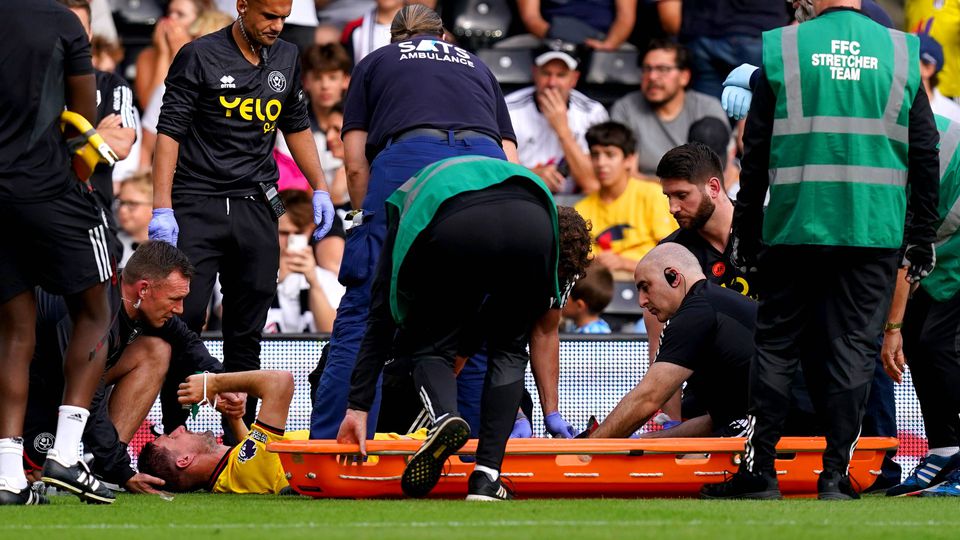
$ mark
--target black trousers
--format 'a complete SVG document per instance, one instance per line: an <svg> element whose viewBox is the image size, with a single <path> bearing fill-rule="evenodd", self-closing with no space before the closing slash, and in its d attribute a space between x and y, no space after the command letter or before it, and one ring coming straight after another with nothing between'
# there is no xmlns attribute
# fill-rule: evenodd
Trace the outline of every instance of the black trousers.
<svg viewBox="0 0 960 540"><path fill-rule="evenodd" d="M475 197L461 196L447 202L412 247L403 264L399 278L412 297L406 325L397 335L396 352L398 361L412 361L415 387L433 421L447 414L458 414L457 385L453 370L455 354L472 353L476 344L485 341L489 355L482 394L477 464L499 470L524 388L523 380L528 358L527 348L531 326L548 309L548 296L553 277L550 265L556 245L552 224L545 204L516 186L503 187L508 198L494 199L479 194L483 202L473 203Z"/></svg>
<svg viewBox="0 0 960 540"><path fill-rule="evenodd" d="M223 294L223 308L224 372L235 372L260 369L260 341L268 310L276 293L279 252L277 224L266 204L257 197L231 198L190 195L180 195L173 198L174 213L180 228L178 245L196 269L181 317L192 330L200 333L204 325L211 296L218 273ZM169 431L184 421L187 416L176 402L176 388L189 373L176 373L172 369L161 395L164 414L164 428ZM256 399L249 398L245 423L251 423L255 419ZM168 421L168 413L175 422Z"/></svg>
<svg viewBox="0 0 960 540"><path fill-rule="evenodd" d="M772 246L759 261L760 301L755 339L757 352L751 365L748 439L745 458L741 466L750 471L772 473L774 469L775 451L788 412L790 381L801 364L813 404L825 429L827 445L823 458L824 471L846 474L850 457L858 439L880 345L878 340L890 304L897 260L897 250L888 249L809 246Z"/></svg>
<svg viewBox="0 0 960 540"><path fill-rule="evenodd" d="M936 448L960 445L960 294L945 302L937 302L921 287L908 303L902 331L904 343L904 349L923 416L929 447Z"/></svg>

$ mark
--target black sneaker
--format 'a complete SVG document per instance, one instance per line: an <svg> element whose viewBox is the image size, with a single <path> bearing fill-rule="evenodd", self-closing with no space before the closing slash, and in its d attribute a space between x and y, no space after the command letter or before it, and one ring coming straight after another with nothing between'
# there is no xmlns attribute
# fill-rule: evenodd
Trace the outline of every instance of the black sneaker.
<svg viewBox="0 0 960 540"><path fill-rule="evenodd" d="M503 485L500 478L494 481L490 480L489 476L485 472L475 470L468 479L468 494L466 498L467 501L502 501L511 500L513 496L512 492Z"/></svg>
<svg viewBox="0 0 960 540"><path fill-rule="evenodd" d="M755 473L739 471L728 480L721 483L707 484L702 487L700 494L701 499L782 499L776 475L767 473Z"/></svg>
<svg viewBox="0 0 960 540"><path fill-rule="evenodd" d="M90 504L112 504L115 499L115 494L101 483L91 472L87 465L82 460L71 466L67 466L60 461L56 450L51 449L47 453L42 475L43 482L66 490L76 495L82 500Z"/></svg>
<svg viewBox="0 0 960 540"><path fill-rule="evenodd" d="M430 430L426 440L407 465L401 478L401 488L408 497L422 497L427 495L439 481L447 459L463 446L469 438L470 428L466 421L457 416L450 415L443 419Z"/></svg>
<svg viewBox="0 0 960 540"><path fill-rule="evenodd" d="M50 502L39 489L34 489L34 486L29 486L17 491L4 483L0 483L0 506L9 505L46 505Z"/></svg>
<svg viewBox="0 0 960 540"><path fill-rule="evenodd" d="M852 487L849 476L834 472L823 471L820 475L817 485L818 495L818 499L823 500L851 500L860 499L860 496Z"/></svg>

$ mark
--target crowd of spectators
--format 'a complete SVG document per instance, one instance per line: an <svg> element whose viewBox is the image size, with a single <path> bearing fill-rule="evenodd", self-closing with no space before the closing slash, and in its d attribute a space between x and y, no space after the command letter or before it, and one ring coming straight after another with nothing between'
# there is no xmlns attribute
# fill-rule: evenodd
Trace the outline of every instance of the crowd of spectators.
<svg viewBox="0 0 960 540"><path fill-rule="evenodd" d="M617 281L628 281L637 260L678 227L655 173L661 157L670 149L694 140L710 146L724 162L724 190L735 199L738 187L741 122L730 121L720 106L721 83L730 70L743 63L760 64L762 32L792 22L791 3L767 0L514 0L481 2L441 0L417 0L441 13L451 40L474 52L491 52L498 65L488 60L495 74L511 59L528 57L526 82L501 80L517 139L520 162L541 177L563 204L572 204L593 224L595 268L603 267ZM281 221L281 272L275 309L268 321L268 332L329 332L341 290L335 281L343 255L345 233L342 220L350 209L340 136L345 97L353 64L389 41L389 23L405 2L401 0L295 0L281 36L301 48L303 88L309 103L310 123L338 217L332 233L319 242L311 240L310 222L293 209L308 198L309 185L296 166L281 136L274 152L280 171L279 186L290 216ZM113 172L113 207L126 258L146 237L151 208L151 167L166 72L182 45L229 24L237 14L234 0L147 0L136 5L116 0L91 0L94 62L98 69L126 78L133 90L138 120L136 141ZM935 113L960 120L960 71L950 65L960 43L960 10L951 3L907 0L904 27L921 35L921 76ZM597 306L602 294L591 293L582 313ZM872 2L864 1L864 11L883 10ZM600 61L604 55L624 60L610 64ZM306 247L287 239L310 238ZM582 315L570 318L579 328Z"/></svg>

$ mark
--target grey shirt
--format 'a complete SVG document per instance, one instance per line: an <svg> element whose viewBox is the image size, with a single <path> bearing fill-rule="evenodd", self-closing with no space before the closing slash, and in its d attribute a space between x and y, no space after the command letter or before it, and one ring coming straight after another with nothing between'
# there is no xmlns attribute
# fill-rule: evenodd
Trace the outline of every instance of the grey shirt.
<svg viewBox="0 0 960 540"><path fill-rule="evenodd" d="M634 133L637 139L638 167L641 173L653 175L662 156L671 149L687 142L690 125L705 117L713 116L725 122L728 120L717 98L687 89L683 109L677 117L667 122L661 121L650 107L640 90L630 93L615 102L611 109L611 119L627 125Z"/></svg>

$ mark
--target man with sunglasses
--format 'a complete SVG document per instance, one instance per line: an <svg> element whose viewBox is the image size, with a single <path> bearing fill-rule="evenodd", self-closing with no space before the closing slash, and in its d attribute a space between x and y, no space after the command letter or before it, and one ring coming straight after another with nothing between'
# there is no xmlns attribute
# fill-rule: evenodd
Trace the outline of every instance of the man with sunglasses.
<svg viewBox="0 0 960 540"><path fill-rule="evenodd" d="M655 39L641 59L642 77L640 90L628 94L613 104L610 115L611 119L627 125L637 136L637 165L640 173L653 177L661 157L669 150L687 142L690 126L704 117L714 117L726 122L726 117L719 101L714 97L687 89L691 79L688 51L683 46L667 40Z"/></svg>

